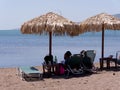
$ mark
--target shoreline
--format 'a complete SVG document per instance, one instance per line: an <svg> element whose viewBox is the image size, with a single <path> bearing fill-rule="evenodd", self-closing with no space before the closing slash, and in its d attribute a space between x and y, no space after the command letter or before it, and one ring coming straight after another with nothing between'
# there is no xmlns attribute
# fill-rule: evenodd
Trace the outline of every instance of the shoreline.
<svg viewBox="0 0 120 90"><path fill-rule="evenodd" d="M31 66L38 67L42 67L42 64L38 65L26 65L14 66L10 65L12 66L6 66L0 67L0 69L9 68L17 68L21 66ZM99 62L94 62L95 66L99 67L99 65L100 67Z"/></svg>

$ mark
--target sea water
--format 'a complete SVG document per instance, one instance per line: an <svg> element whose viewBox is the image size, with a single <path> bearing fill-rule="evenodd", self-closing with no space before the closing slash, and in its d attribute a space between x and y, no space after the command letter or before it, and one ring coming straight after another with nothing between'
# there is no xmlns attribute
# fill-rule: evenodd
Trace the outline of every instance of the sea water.
<svg viewBox="0 0 120 90"><path fill-rule="evenodd" d="M49 52L49 35L43 35L27 34L23 34L19 31L21 30L0 30L0 67L11 67L28 66L36 66L41 65L44 60L44 56L48 54ZM52 41L52 52L53 56L57 56L58 63L65 59L63 57L65 52L69 50L70 52L71 50L72 54L77 54L81 52L79 51L86 50L95 50L96 52L95 62L99 62L99 58L101 57L101 32L97 32L93 33L94 32L87 32L89 33L85 33L78 36L73 37L67 36L53 36ZM105 31L105 35L104 56L114 55L112 56L116 57L116 52L120 50L120 31L108 30Z"/></svg>

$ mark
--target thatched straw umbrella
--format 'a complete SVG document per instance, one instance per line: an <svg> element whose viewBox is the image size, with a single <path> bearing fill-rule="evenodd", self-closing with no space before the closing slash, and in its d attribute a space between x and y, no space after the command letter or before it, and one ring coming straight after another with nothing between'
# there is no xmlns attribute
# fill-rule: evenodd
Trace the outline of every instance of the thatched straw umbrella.
<svg viewBox="0 0 120 90"><path fill-rule="evenodd" d="M79 28L78 25L71 21L59 15L52 12L50 12L44 15L42 15L31 20L24 23L21 27L21 32L24 34L38 34L47 33L45 34L49 33L49 55L52 55L52 34L55 35L67 35L74 36L79 34L79 30L76 30Z"/></svg>
<svg viewBox="0 0 120 90"><path fill-rule="evenodd" d="M102 14L99 14L95 16L91 17L80 23L80 29L84 32L97 32L102 31L102 47L101 58L105 57L104 56L104 30L107 30L105 29L110 30L120 30L120 19L117 18L111 15L109 15L105 13L100 13ZM102 69L103 65L102 67L103 61L104 60L100 61L100 66Z"/></svg>

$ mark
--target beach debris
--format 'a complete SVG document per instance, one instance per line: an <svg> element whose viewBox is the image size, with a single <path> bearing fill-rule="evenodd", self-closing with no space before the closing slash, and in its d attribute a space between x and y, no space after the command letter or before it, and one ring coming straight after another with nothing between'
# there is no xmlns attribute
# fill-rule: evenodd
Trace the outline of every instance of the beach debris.
<svg viewBox="0 0 120 90"><path fill-rule="evenodd" d="M115 75L115 73L112 74Z"/></svg>

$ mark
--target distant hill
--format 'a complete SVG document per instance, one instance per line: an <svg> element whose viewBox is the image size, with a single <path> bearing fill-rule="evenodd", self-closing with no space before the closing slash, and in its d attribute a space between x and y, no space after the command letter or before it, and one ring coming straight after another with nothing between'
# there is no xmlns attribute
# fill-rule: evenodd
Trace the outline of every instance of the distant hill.
<svg viewBox="0 0 120 90"><path fill-rule="evenodd" d="M119 18L120 18L120 14L114 14L116 15L112 15Z"/></svg>

